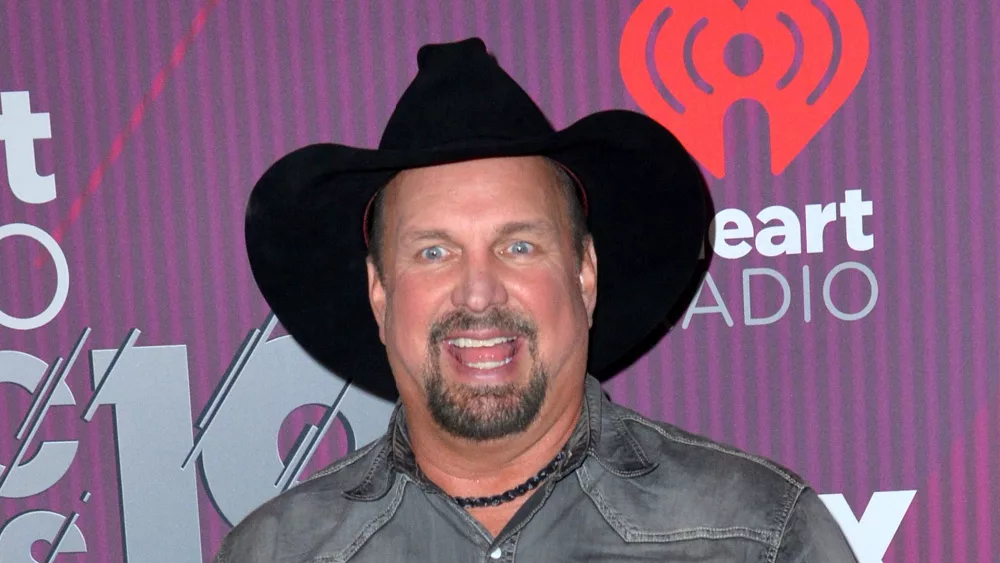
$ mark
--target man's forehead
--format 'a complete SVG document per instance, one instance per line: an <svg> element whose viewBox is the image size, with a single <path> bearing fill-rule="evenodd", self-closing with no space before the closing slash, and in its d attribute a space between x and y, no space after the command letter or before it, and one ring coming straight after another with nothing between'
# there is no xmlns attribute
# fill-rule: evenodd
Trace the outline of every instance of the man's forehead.
<svg viewBox="0 0 1000 563"><path fill-rule="evenodd" d="M486 182L501 182L506 179L529 180L530 184L539 187L551 186L556 181L555 164L547 158L540 156L514 156L479 159L402 170L393 178L387 187L408 187L451 183L453 187L458 187L471 181Z"/></svg>
<svg viewBox="0 0 1000 563"><path fill-rule="evenodd" d="M384 201L387 211L399 221L409 222L416 215L436 214L443 209L453 210L467 204L467 211L476 213L494 210L519 211L534 211L534 215L544 217L551 211L552 198L559 198L558 180L552 164L542 157L506 157L471 161L405 170L396 175L385 188ZM513 220L530 221L537 218L525 216Z"/></svg>

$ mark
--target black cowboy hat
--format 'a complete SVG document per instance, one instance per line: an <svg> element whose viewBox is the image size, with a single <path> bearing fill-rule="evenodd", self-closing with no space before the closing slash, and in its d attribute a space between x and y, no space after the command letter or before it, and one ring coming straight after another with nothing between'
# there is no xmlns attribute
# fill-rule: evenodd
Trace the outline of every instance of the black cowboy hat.
<svg viewBox="0 0 1000 563"><path fill-rule="evenodd" d="M599 264L598 297L590 339L588 370L600 378L610 377L609 369L660 326L693 276L706 227L706 195L698 167L674 136L650 118L631 111L601 111L556 132L530 97L496 62L479 38L456 43L424 46L418 52L418 72L391 115L377 150L326 143L307 146L282 157L265 172L251 193L246 216L246 241L251 269L262 294L291 336L324 367L382 397L393 400L398 394L367 298L365 213L372 196L400 170L491 157L543 155L571 170L583 193Z"/></svg>

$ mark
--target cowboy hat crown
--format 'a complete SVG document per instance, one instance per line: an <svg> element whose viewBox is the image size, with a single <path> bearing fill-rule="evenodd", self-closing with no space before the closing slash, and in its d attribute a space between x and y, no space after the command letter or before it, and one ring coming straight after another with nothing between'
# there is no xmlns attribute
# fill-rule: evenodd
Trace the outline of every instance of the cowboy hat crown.
<svg viewBox="0 0 1000 563"><path fill-rule="evenodd" d="M536 104L499 66L480 39L474 38L450 45L425 45L417 52L418 74L402 95L386 125L379 146L380 150L416 150L460 144L466 145L478 140L484 142L511 141L551 134L554 130Z"/></svg>

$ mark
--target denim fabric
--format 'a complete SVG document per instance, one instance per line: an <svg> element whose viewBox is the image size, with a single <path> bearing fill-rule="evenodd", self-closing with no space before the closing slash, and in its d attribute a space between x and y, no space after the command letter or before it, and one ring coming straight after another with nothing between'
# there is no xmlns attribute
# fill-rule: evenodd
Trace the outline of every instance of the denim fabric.
<svg viewBox="0 0 1000 563"><path fill-rule="evenodd" d="M571 562L664 561L687 562L851 562L856 560L839 527L816 494L799 477L773 463L643 417L606 399L596 380L588 376L583 413L567 448L569 455L553 476L525 503L496 538L418 471L406 438L405 417L398 407L384 436L260 507L230 532L216 558L216 563L301 562Z"/></svg>

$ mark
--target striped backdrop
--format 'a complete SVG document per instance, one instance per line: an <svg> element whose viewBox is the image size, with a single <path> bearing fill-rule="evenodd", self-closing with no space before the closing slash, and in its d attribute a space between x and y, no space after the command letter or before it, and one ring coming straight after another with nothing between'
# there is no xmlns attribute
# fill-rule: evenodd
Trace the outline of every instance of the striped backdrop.
<svg viewBox="0 0 1000 563"><path fill-rule="evenodd" d="M169 2L52 2L7 0L0 16L0 92L29 92L32 112L49 114L52 138L35 140L36 171L56 175L57 199L40 205L21 202L0 171L0 224L32 224L54 237L67 257L70 275L69 299L55 319L39 329L0 328L0 350L33 355L48 364L68 355L85 328L91 328L80 358L65 377L77 405L51 406L24 456L29 460L42 441L75 440L80 445L69 470L52 488L25 498L0 498L0 526L31 510L76 513L88 552L58 555L57 561L121 561L125 543L112 408L99 408L89 423L80 418L93 393L89 350L118 348L133 327L141 330L137 346L186 345L193 418L206 406L248 331L262 324L269 313L252 280L243 247L243 212L249 189L268 164L294 148L322 140L374 147L396 101L416 71L415 52L421 44L481 36L508 72L535 98L557 128L602 108L640 109L623 83L618 55L622 32L638 0L476 2L469 0L294 1L180 0ZM709 274L730 315L696 314L605 386L614 399L645 414L777 460L805 477L821 493L842 494L859 518L877 491L916 490L914 499L885 555L884 562L994 562L1000 549L1000 391L998 213L1000 178L1000 4L986 0L858 1L871 38L867 68L852 95L780 175L771 173L768 114L757 100L737 101L725 116L726 176L706 175L716 210L739 208L752 218L765 207L781 204L804 218L805 205L844 201L846 190L858 190L874 209L862 224L875 241L871 251L853 251L844 239L842 218L828 229L823 253L712 260ZM56 269L35 241L13 236L0 241L0 312L28 318L46 308L56 287ZM859 263L872 272L879 292L871 313L854 321L836 318L824 304L824 279L844 263ZM16 435L36 396L13 384L0 386L0 464L8 465L23 444ZM856 268L842 271L828 284L829 298L843 312L859 312L870 299L871 283ZM200 477L198 510L203 558L208 560L231 525L217 512ZM783 297L776 278L751 274L753 288L744 296L744 277L755 268L768 268L787 278L791 297L787 313L770 325L746 326L743 301L749 296L756 318L778 310ZM306 475L346 452L346 429L339 424L305 468ZM278 437L279 449L290 449L298 428L318 415L307 406L292 413ZM761 55L753 41L741 41L728 52L728 65L751 68ZM714 292L703 284L699 305L715 305ZM43 561L49 547L41 541L30 552ZM804 282L809 287L810 319L806 320ZM163 553L129 559L159 561Z"/></svg>

